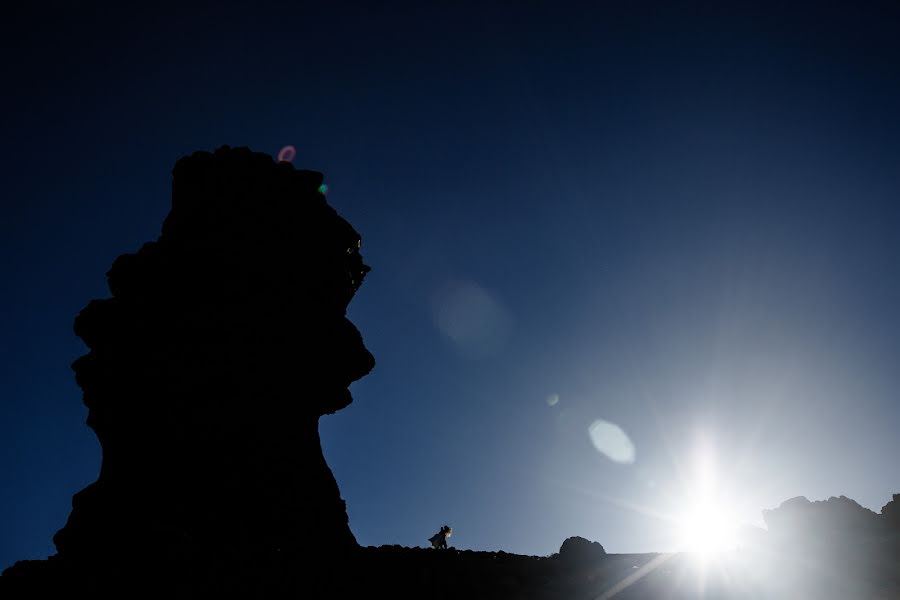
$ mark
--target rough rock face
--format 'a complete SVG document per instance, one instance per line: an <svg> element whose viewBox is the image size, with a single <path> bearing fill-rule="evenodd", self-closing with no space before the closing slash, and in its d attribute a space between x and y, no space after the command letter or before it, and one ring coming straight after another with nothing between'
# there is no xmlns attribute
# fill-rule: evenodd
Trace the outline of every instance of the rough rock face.
<svg viewBox="0 0 900 600"><path fill-rule="evenodd" d="M139 573L149 560L163 568L196 572L200 561L226 569L269 556L312 548L322 557L356 547L339 489L322 455L317 419L351 403L348 385L371 371L375 361L344 312L369 269L361 259L359 234L327 204L319 189L324 177L244 148L222 147L213 153L199 152L178 161L174 169L172 207L158 239L116 259L107 275L112 298L91 301L75 319L75 331L91 350L72 365L90 415L87 421L102 445L103 457L99 480L75 495L70 519L54 538L59 553L54 561L85 575L98 568L111 573Z"/></svg>

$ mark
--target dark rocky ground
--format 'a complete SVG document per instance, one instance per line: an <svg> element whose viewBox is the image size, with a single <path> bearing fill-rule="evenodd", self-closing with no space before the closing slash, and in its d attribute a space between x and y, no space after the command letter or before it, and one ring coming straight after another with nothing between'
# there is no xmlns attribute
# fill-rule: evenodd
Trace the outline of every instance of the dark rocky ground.
<svg viewBox="0 0 900 600"><path fill-rule="evenodd" d="M158 239L116 260L108 274L111 298L91 301L75 319L75 330L91 351L72 365L104 456L98 480L75 495L69 520L54 538L58 553L44 561L20 561L0 576L0 599L79 597L108 598L335 598L367 596L461 598L900 598L900 495L876 514L843 497L815 503L796 498L765 514L768 527L738 551L705 564L688 555L607 555L599 544L571 537L553 557L400 547L360 548L351 533L343 500L321 451L317 420L350 404L349 384L368 373L375 363L345 311L369 269L363 262L359 234L327 204L319 188L324 177L244 148L220 148L213 153L199 152L177 162L173 174L173 205Z"/></svg>

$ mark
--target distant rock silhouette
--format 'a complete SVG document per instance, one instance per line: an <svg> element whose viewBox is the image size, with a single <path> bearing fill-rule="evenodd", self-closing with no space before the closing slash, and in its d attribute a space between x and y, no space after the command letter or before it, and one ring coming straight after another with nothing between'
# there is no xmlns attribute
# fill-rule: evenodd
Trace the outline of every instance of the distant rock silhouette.
<svg viewBox="0 0 900 600"><path fill-rule="evenodd" d="M879 515L844 496L813 502L803 497L796 497L782 503L777 509L763 510L763 517L768 527L768 535L762 547L771 564L771 579L782 583L786 588L785 593L795 595L800 590L812 597L851 597L858 598L879 597L900 598L900 532L894 511L898 494Z"/></svg>
<svg viewBox="0 0 900 600"><path fill-rule="evenodd" d="M596 542L592 542L582 537L576 536L566 539L561 546L558 555L559 560L566 565L574 565L593 564L603 559L606 555L606 551L600 543Z"/></svg>
<svg viewBox="0 0 900 600"><path fill-rule="evenodd" d="M887 526L894 530L900 532L900 494L894 494L891 501L882 507L881 513L886 522Z"/></svg>
<svg viewBox="0 0 900 600"><path fill-rule="evenodd" d="M811 502L804 497L796 497L783 502L777 509L763 510L763 516L771 536L780 544L839 543L848 536L874 535L883 529L881 520L877 514L844 496L839 496L823 501Z"/></svg>
<svg viewBox="0 0 900 600"><path fill-rule="evenodd" d="M804 497L796 497L783 502L777 509L763 510L763 517L768 527L768 533L772 542L784 547L808 547L812 546L825 547L837 547L846 546L849 541L876 541L892 535L897 526L892 503L888 503L881 515L863 507L853 500L841 495L824 501L811 502Z"/></svg>

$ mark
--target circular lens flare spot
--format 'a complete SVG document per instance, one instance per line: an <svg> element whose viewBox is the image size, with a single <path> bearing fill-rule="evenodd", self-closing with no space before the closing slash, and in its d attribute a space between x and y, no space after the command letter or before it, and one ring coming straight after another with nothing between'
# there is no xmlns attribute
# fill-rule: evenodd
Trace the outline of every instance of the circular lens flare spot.
<svg viewBox="0 0 900 600"><path fill-rule="evenodd" d="M325 195L328 193L328 185L323 183L319 186L318 191L320 194Z"/></svg>
<svg viewBox="0 0 900 600"><path fill-rule="evenodd" d="M464 356L480 359L498 355L505 346L510 334L512 322L511 317L504 305L485 289L471 281L456 281L447 283L435 296L435 322L437 327L456 347Z"/></svg>
<svg viewBox="0 0 900 600"><path fill-rule="evenodd" d="M296 148L291 145L285 145L280 151L278 155L278 161L292 163L296 155Z"/></svg>
<svg viewBox="0 0 900 600"><path fill-rule="evenodd" d="M636 456L635 446L625 431L618 425L598 418L587 428L594 447L612 461L622 464L631 464L635 462Z"/></svg>

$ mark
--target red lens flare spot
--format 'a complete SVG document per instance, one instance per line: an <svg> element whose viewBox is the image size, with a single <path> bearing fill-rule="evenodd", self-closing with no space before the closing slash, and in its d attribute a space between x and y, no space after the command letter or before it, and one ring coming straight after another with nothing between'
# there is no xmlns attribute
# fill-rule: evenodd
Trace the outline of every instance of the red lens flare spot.
<svg viewBox="0 0 900 600"><path fill-rule="evenodd" d="M278 162L287 162L292 163L296 155L296 148L291 145L285 145L280 151L278 155Z"/></svg>

